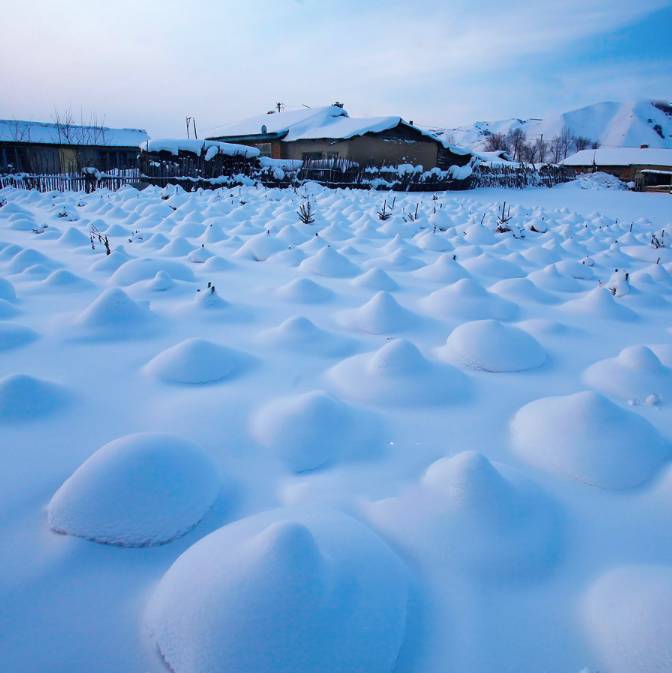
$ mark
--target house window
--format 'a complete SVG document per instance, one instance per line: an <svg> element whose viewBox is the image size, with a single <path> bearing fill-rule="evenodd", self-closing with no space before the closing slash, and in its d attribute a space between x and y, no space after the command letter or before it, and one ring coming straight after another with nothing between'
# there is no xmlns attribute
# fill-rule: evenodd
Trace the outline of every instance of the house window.
<svg viewBox="0 0 672 673"><path fill-rule="evenodd" d="M328 160L335 161L333 160L338 160L339 156L339 152L327 152L327 154L326 156Z"/></svg>
<svg viewBox="0 0 672 673"><path fill-rule="evenodd" d="M256 147L260 152L262 156L271 157L272 155L272 148L271 143L256 143Z"/></svg>
<svg viewBox="0 0 672 673"><path fill-rule="evenodd" d="M302 159L304 162L319 161L323 158L322 152L302 152Z"/></svg>

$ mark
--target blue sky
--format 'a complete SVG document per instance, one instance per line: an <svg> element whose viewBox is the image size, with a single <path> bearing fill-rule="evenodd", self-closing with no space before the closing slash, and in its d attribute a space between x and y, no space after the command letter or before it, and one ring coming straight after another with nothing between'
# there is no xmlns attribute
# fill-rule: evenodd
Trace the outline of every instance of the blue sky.
<svg viewBox="0 0 672 673"><path fill-rule="evenodd" d="M185 114L195 115L202 132L239 118L265 112L278 100L295 107L343 101L352 115L399 114L418 123L451 126L482 119L539 116L600 101L651 97L672 100L672 0L575 0L524 2L517 0L338 0L198 0L28 1L6 4L0 11L0 55L5 66L0 71L0 117L50 120L56 110L71 109L76 116L94 114L111 126L144 126L154 135L183 135Z"/></svg>

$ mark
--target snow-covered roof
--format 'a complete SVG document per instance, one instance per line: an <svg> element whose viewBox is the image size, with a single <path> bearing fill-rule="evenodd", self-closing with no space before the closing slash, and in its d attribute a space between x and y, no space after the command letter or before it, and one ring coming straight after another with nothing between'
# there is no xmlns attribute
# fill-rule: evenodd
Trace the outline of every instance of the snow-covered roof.
<svg viewBox="0 0 672 673"><path fill-rule="evenodd" d="M299 134L310 127L320 126L331 119L339 117L347 117L347 112L339 106L332 105L318 108L307 108L276 113L260 115L252 117L214 129L210 135L216 137L243 136L265 134L277 134L282 135L291 132Z"/></svg>
<svg viewBox="0 0 672 673"><path fill-rule="evenodd" d="M71 125L20 120L0 120L0 141L60 145L82 145L120 147L136 147L147 140L148 135L144 129L119 128L111 128L99 126Z"/></svg>
<svg viewBox="0 0 672 673"><path fill-rule="evenodd" d="M603 148L582 150L566 158L561 164L572 166L590 166L594 164L598 166L624 166L637 165L672 166L672 149L650 148L638 148L622 147L620 148Z"/></svg>
<svg viewBox="0 0 672 673"><path fill-rule="evenodd" d="M320 139L345 140L368 133L380 133L402 124L437 142L456 154L463 155L471 154L469 150L445 143L428 130L408 123L397 115L374 117L350 117L346 109L333 105L318 108L295 110L258 116L218 128L211 133L211 137L227 137L263 135L275 135L284 142Z"/></svg>
<svg viewBox="0 0 672 673"><path fill-rule="evenodd" d="M153 139L140 145L142 150L152 152L158 152L165 151L177 156L180 151L192 153L199 156L205 151L205 159L209 160L220 154L232 156L242 156L246 158L251 158L259 156L260 152L257 148L238 144L198 139L181 139L165 138L163 139Z"/></svg>

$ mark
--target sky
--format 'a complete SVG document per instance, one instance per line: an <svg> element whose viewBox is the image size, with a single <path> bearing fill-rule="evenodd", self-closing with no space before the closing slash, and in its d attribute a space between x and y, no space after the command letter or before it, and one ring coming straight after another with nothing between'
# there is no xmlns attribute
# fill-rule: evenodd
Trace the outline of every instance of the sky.
<svg viewBox="0 0 672 673"><path fill-rule="evenodd" d="M655 98L672 101L672 0L506 0L227 0L26 0L0 3L0 118L52 121L56 113L68 110L78 119L92 119L113 126L146 128L152 136L185 136L185 115L194 116L201 136L216 132L217 126L266 112L279 102L290 108L343 102L351 116L397 114L420 125L448 127L510 117L541 117L601 101Z"/></svg>

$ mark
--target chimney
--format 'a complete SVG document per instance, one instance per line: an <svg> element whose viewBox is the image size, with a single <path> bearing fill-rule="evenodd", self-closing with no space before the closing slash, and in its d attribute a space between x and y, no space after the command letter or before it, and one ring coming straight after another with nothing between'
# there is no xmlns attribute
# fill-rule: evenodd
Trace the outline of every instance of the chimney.
<svg viewBox="0 0 672 673"><path fill-rule="evenodd" d="M647 144L641 144L640 147L640 149L645 149L649 148L649 145Z"/></svg>
<svg viewBox="0 0 672 673"><path fill-rule="evenodd" d="M410 120L409 123L409 125L413 126L414 125L414 121L412 120Z"/></svg>

